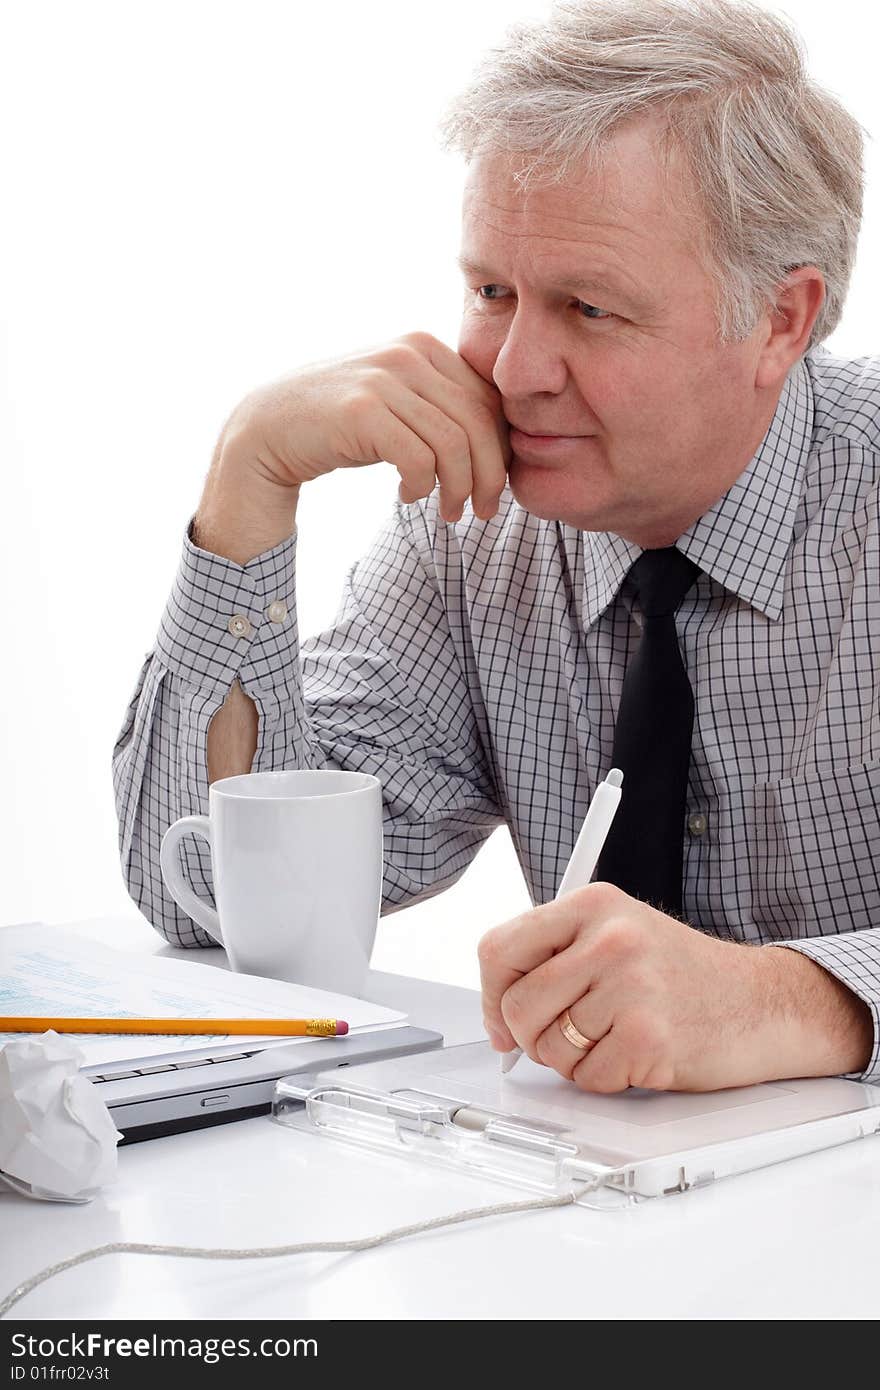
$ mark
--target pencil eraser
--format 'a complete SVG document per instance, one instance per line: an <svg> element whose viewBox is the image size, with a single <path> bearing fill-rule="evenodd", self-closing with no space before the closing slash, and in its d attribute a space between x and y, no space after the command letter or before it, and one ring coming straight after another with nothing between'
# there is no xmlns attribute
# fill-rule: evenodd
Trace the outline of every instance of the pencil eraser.
<svg viewBox="0 0 880 1390"><path fill-rule="evenodd" d="M349 1026L347 1022L343 1021L337 1021L336 1030L337 1036L341 1036L347 1034L349 1031Z"/></svg>

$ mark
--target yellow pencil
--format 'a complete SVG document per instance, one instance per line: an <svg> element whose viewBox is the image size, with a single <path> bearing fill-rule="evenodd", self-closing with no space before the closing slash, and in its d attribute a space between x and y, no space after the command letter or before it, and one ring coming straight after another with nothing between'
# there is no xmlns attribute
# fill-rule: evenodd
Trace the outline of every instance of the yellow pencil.
<svg viewBox="0 0 880 1390"><path fill-rule="evenodd" d="M51 1030L61 1033L85 1034L240 1035L316 1036L321 1037L346 1035L349 1030L349 1024L341 1020L324 1018L312 1019L196 1019L98 1018L0 1017L0 1034L7 1032L40 1033Z"/></svg>

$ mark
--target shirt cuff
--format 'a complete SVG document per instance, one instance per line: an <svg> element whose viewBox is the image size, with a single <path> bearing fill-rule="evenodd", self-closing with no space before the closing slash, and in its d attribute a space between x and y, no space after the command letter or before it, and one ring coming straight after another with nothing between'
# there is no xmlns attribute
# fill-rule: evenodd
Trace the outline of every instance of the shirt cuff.
<svg viewBox="0 0 880 1390"><path fill-rule="evenodd" d="M199 548L192 539L193 516L185 529L180 566L156 637L156 651L167 668L186 683L204 690L226 691L237 677L249 693L270 693L287 684L298 657L297 648L295 577L296 533L243 565Z"/></svg>
<svg viewBox="0 0 880 1390"><path fill-rule="evenodd" d="M874 1037L871 1057L864 1072L847 1074L848 1078L873 1083L880 1083L880 972L880 930L869 929L864 932L850 932L822 937L767 943L779 947L798 950L812 959L845 985L870 1008L873 1021Z"/></svg>

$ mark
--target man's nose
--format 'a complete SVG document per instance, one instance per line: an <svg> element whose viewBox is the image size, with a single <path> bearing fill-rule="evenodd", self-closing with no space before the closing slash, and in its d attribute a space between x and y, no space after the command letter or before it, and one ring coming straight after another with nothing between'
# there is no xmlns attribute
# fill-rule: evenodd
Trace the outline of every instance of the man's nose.
<svg viewBox="0 0 880 1390"><path fill-rule="evenodd" d="M560 394L564 389L568 375L561 344L556 340L551 326L536 315L526 316L520 307L510 322L493 367L493 380L501 395L508 400L542 393Z"/></svg>

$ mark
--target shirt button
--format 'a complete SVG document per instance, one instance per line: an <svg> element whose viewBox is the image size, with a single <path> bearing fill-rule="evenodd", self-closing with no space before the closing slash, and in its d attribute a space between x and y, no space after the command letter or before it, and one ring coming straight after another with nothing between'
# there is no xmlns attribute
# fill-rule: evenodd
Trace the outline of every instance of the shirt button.
<svg viewBox="0 0 880 1390"><path fill-rule="evenodd" d="M235 614L230 619L227 625L229 631L233 636L241 638L249 636L252 631L252 625L246 616L241 614Z"/></svg>
<svg viewBox="0 0 880 1390"><path fill-rule="evenodd" d="M688 829L691 835L696 836L700 836L706 832L708 823L706 816L702 813L693 813L688 818Z"/></svg>
<svg viewBox="0 0 880 1390"><path fill-rule="evenodd" d="M280 600L276 600L271 603L267 610L267 615L272 622L277 623L283 623L287 616L287 606L285 602Z"/></svg>

